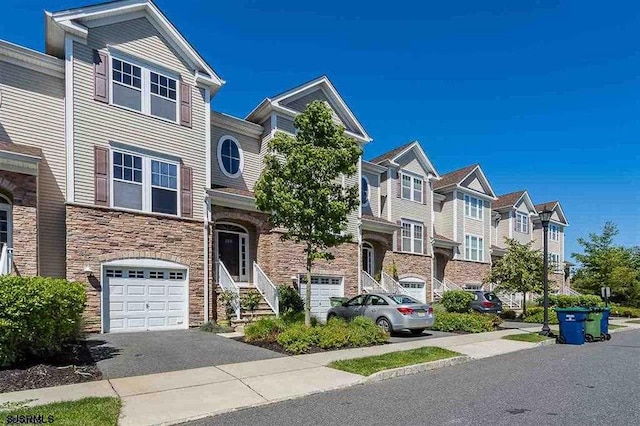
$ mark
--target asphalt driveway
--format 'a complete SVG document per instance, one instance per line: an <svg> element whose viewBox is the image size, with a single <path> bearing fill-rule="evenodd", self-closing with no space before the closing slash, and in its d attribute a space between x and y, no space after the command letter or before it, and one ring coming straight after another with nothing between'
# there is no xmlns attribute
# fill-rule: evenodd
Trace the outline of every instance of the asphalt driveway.
<svg viewBox="0 0 640 426"><path fill-rule="evenodd" d="M135 376L227 364L260 360L281 357L281 354L196 329L189 330L102 334L91 335L87 340L93 357L106 379Z"/></svg>

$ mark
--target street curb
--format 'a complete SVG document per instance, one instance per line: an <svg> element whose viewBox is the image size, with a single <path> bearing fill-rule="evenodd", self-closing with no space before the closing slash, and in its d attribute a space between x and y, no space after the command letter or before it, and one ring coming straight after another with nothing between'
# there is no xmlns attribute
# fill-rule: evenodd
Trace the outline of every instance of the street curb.
<svg viewBox="0 0 640 426"><path fill-rule="evenodd" d="M547 339L547 340L536 343L536 346L547 346L554 345L556 344L556 340L554 339Z"/></svg>
<svg viewBox="0 0 640 426"><path fill-rule="evenodd" d="M468 356L458 356L451 358L443 359L424 363L395 368L378 372L363 378L360 382L364 384L386 380L393 378L420 373L421 372L429 371L449 366L459 365L468 362L472 360L472 358Z"/></svg>

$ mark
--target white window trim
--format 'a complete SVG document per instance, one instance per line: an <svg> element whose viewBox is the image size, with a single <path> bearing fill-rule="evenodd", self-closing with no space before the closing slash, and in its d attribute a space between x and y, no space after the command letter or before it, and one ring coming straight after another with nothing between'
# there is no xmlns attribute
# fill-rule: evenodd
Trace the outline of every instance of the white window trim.
<svg viewBox="0 0 640 426"><path fill-rule="evenodd" d="M559 241L559 238L560 230L559 226L554 224L550 224L549 227L549 240L552 241ZM552 227L555 228L555 233L552 229Z"/></svg>
<svg viewBox="0 0 640 426"><path fill-rule="evenodd" d="M464 240L464 260L473 262L484 263L485 256L484 237L480 235L466 233ZM472 254L471 239L475 237L478 241L478 247L477 249L478 253L478 259L472 259ZM469 238L469 245L467 245L467 238ZM467 249L468 247L469 256L467 256Z"/></svg>
<svg viewBox="0 0 640 426"><path fill-rule="evenodd" d="M225 176L229 177L234 179L238 177L242 174L244 166L244 157L242 148L240 144L236 138L230 135L223 135L219 140L217 146L217 156L218 166ZM233 174L230 173L226 170L222 161L222 142L228 139L233 141L237 146L239 152L240 162L239 168L237 173Z"/></svg>
<svg viewBox="0 0 640 426"><path fill-rule="evenodd" d="M164 71L151 67L143 61L137 61L134 59L112 54L109 57L108 70L109 92L109 104L116 107L121 108L125 110L143 114L169 123L180 124L180 80L179 76L173 75ZM141 110L138 110L114 103L113 100L113 85L121 83L113 81L113 59L115 59L141 68L141 89L125 85L123 86L132 88L141 91ZM151 84L150 71L176 81L176 120L172 120L151 114L151 96L156 96L150 91ZM167 100L174 101L167 98L162 98Z"/></svg>
<svg viewBox="0 0 640 426"><path fill-rule="evenodd" d="M417 254L424 254L425 250L425 242L424 244L425 236L425 228L424 223L420 222L403 219L401 219L401 227L399 231L401 234L401 240L399 250L401 252ZM404 225L410 225L410 237L411 244L410 251L404 250L404 235L402 234ZM415 228L417 226L421 227L422 231L422 238L421 242L422 250L421 252L416 251L416 247Z"/></svg>
<svg viewBox="0 0 640 426"><path fill-rule="evenodd" d="M529 234L530 225L529 220L529 216L528 214L517 211L516 210L515 215L516 231L525 234ZM524 217L523 221L519 222L518 221L519 217Z"/></svg>
<svg viewBox="0 0 640 426"><path fill-rule="evenodd" d="M368 207L370 204L370 200L371 188L369 180L363 173L360 179L366 181L367 187L366 199L363 201L361 200L363 208L364 207ZM362 186L362 182L361 180L361 184Z"/></svg>
<svg viewBox="0 0 640 426"><path fill-rule="evenodd" d="M549 263L552 271L555 272L559 272L562 270L560 265L561 263L560 253L553 252L549 252ZM557 257L557 262L553 259Z"/></svg>
<svg viewBox="0 0 640 426"><path fill-rule="evenodd" d="M464 193L464 207L465 217L468 218L478 220L484 220L484 202L481 198L475 197ZM477 217L472 214L473 209L472 200L475 200L477 208L476 207ZM469 214L467 214L467 201L469 208Z"/></svg>
<svg viewBox="0 0 640 426"><path fill-rule="evenodd" d="M181 182L181 172L180 163L160 157L145 155L134 151L118 148L109 148L109 178L110 182L109 189L109 203L111 208L135 212L143 212L153 214L164 215L172 217L181 217L181 198L180 194ZM172 214L152 211L152 188L156 187L161 189L174 190L171 188L166 188L152 185L152 179L151 164L152 160L175 165L177 174L176 179L176 196L177 200L176 207L176 215ZM113 156L115 152L136 156L142 158L142 182L140 183L117 179L113 176ZM142 209L140 210L117 206L114 205L114 181L137 184L142 186Z"/></svg>
<svg viewBox="0 0 640 426"><path fill-rule="evenodd" d="M400 170L399 174L400 184L400 198L406 200L422 204L424 201L424 189L425 181L424 177L404 170ZM403 192L403 177L406 176L411 178L410 193L410 198L404 197ZM415 188L417 179L422 182L422 188L420 194L421 199L419 201L415 199Z"/></svg>

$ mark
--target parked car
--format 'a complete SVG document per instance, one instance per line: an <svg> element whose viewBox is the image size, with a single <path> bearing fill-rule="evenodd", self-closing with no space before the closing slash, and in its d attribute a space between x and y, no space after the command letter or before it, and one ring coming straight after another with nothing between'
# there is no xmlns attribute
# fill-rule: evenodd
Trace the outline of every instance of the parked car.
<svg viewBox="0 0 640 426"><path fill-rule="evenodd" d="M328 311L327 320L334 318L342 318L350 320L357 316L365 316L371 318L376 324L389 333L396 331L407 330L416 335L420 335L424 329L433 325L435 317L432 307L409 296L401 294L377 293L359 295Z"/></svg>
<svg viewBox="0 0 640 426"><path fill-rule="evenodd" d="M503 311L502 302L495 293L488 291L478 290L471 292L475 295L475 299L471 302L470 306L472 310L481 313L501 314Z"/></svg>

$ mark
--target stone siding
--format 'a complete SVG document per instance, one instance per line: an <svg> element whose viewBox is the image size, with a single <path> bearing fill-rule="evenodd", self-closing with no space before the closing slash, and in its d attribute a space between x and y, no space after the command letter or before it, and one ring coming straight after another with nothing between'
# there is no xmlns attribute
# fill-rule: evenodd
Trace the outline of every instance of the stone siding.
<svg viewBox="0 0 640 426"><path fill-rule="evenodd" d="M462 287L466 284L481 284L484 277L490 272L491 265L486 263L481 263L469 261L455 260L449 260L445 267L445 278Z"/></svg>
<svg viewBox="0 0 640 426"><path fill-rule="evenodd" d="M87 291L87 303L85 313L85 329L92 332L99 332L101 327L101 287L100 266L102 262L119 259L136 258L160 259L185 264L189 269L189 327L201 324L204 317L204 288L203 223L198 221L144 214L110 210L105 208L71 205L67 205L66 214L67 238L67 279L86 283ZM84 272L86 265L94 271L95 277L87 278Z"/></svg>
<svg viewBox="0 0 640 426"><path fill-rule="evenodd" d="M384 270L391 275L391 271L394 263L400 280L411 277L419 278L426 282L426 293L427 301L430 302L432 297L432 257L426 255L388 251L384 255L382 263Z"/></svg>

